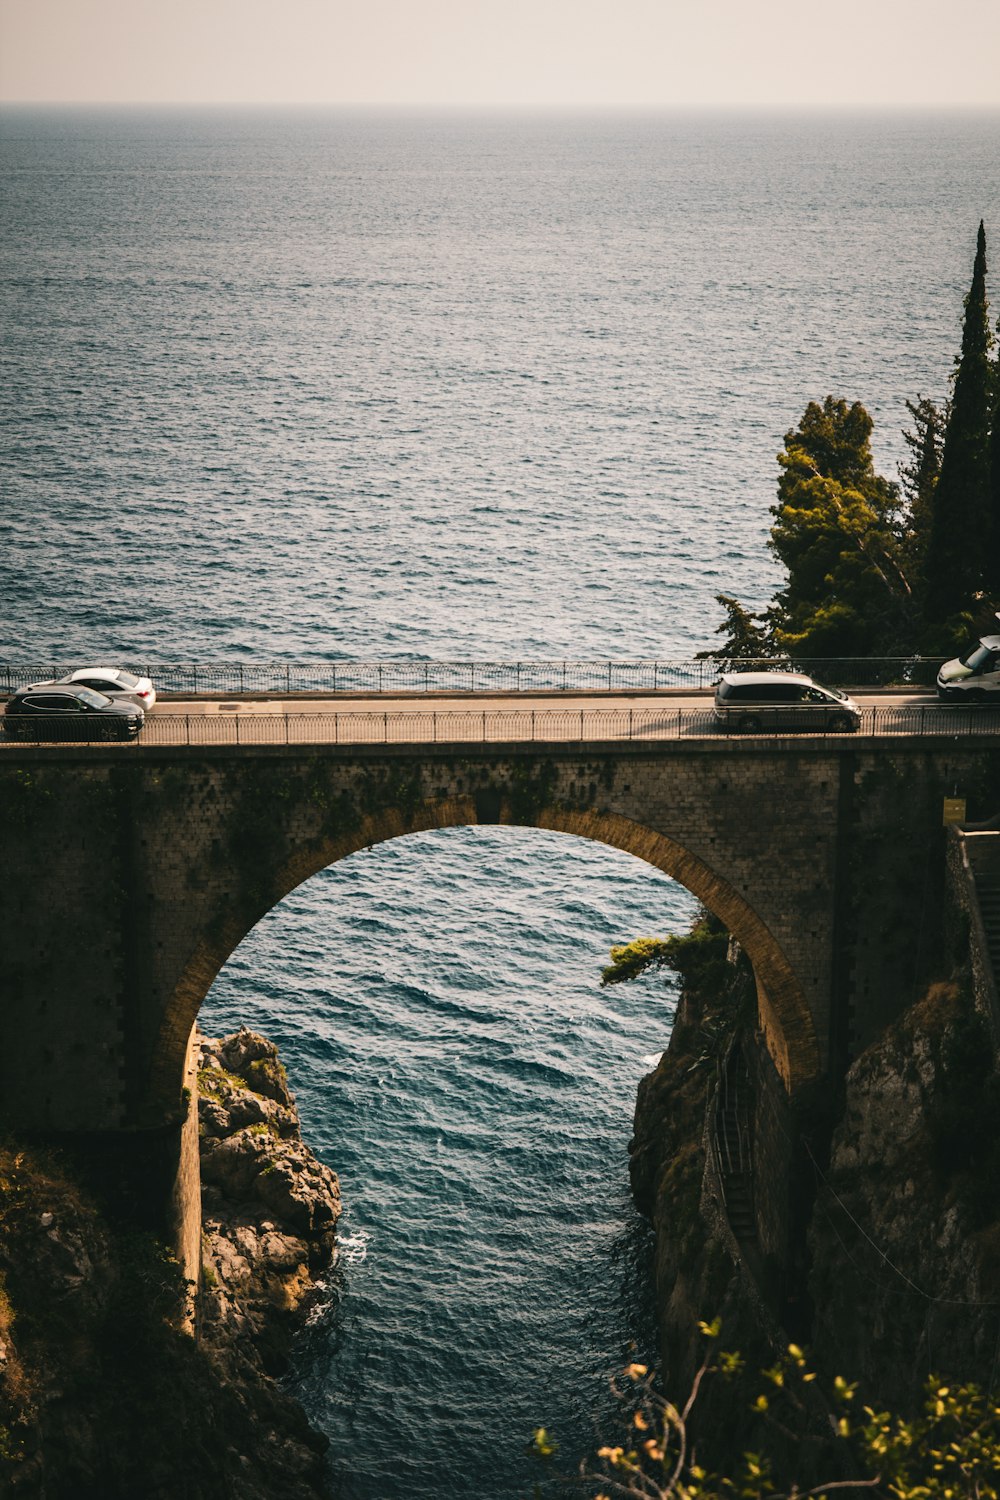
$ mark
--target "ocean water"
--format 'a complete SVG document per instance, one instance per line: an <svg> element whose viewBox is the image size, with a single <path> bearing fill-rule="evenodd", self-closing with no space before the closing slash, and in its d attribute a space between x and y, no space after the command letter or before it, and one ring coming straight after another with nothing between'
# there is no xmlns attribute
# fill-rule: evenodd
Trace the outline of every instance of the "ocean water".
<svg viewBox="0 0 1000 1500"><path fill-rule="evenodd" d="M544 831L485 827L417 834L352 856L288 897L237 950L210 994L202 1024L222 1031L248 1020L279 1043L310 1142L339 1171L346 1210L340 1224L342 1258L298 1351L292 1385L313 1420L333 1440L332 1464L343 1499L528 1496L547 1473L524 1451L536 1426L546 1425L560 1441L560 1469L569 1472L617 1426L609 1379L637 1354L655 1360L649 1230L629 1200L626 1153L636 1086L667 1043L674 1010L673 988L658 977L601 991L599 969L622 934L685 928L694 902L682 888L626 854Z"/></svg>
<svg viewBox="0 0 1000 1500"><path fill-rule="evenodd" d="M9 660L262 661L684 657L711 644L722 590L760 606L778 581L766 544L782 437L811 398L861 399L876 418L875 457L890 477L904 452L905 398L946 396L980 217L1000 258L1000 114L546 116L10 109L0 115L0 654ZM614 1426L608 1379L635 1348L652 1350L648 1232L627 1198L626 1152L635 1085L668 1040L674 995L663 978L602 992L598 972L612 942L686 927L694 906L687 892L620 852L543 832L482 827L411 836L352 856L295 891L238 947L202 1010L209 1032L250 1023L280 1043L309 1138L344 1179L343 1255L301 1344L291 1382L331 1444L331 1472L355 1500L502 1500L529 1494L534 1472L523 1448L536 1424L554 1428L566 1470Z"/></svg>

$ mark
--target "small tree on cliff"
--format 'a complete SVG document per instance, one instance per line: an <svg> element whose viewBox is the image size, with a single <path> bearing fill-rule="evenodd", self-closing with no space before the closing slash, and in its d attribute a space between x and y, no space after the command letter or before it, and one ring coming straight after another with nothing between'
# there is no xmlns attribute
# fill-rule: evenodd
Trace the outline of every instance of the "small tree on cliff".
<svg viewBox="0 0 1000 1500"><path fill-rule="evenodd" d="M788 583L778 593L768 616L777 645L797 655L856 656L907 649L912 631L913 593L903 569L897 512L899 504L899 487L875 473L869 444L873 423L863 405L827 397L822 405L810 401L798 428L785 434L785 450L777 457L781 468L770 545L787 569Z"/></svg>
<svg viewBox="0 0 1000 1500"><path fill-rule="evenodd" d="M972 282L966 301L961 353L957 361L950 412L945 433L939 478L934 493L933 513L926 567L927 579L926 611L930 623L942 624L974 608L976 597L984 588L987 573L994 573L999 565L987 557L993 541L995 516L991 514L990 431L993 416L995 373L989 356L992 342L986 293L986 242L984 224L980 222Z"/></svg>

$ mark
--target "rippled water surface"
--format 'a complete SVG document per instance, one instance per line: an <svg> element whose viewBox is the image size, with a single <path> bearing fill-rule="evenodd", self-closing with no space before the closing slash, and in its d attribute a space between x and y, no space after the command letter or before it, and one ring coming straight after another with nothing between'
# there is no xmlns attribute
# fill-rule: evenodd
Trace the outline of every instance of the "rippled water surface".
<svg viewBox="0 0 1000 1500"><path fill-rule="evenodd" d="M1000 116L451 118L364 113L0 112L0 654L10 660L309 661L351 658L593 659L686 656L711 644L721 590L760 605L778 581L765 545L782 437L812 397L862 399L876 417L876 458L890 477L903 450L904 398L945 397L980 216L1000 265ZM648 1238L627 1197L626 1150L635 1085L668 1038L672 995L660 979L604 993L597 979L611 942L686 926L693 906L686 892L624 854L552 834L484 827L417 835L359 853L296 890L245 940L221 973L201 1017L209 1031L249 1022L280 1042L309 1138L342 1175L347 1208L342 1261L301 1347L294 1380L354 1500L504 1500L529 1493L528 1433L540 1421L555 1428L569 1467L611 1420L606 1381L635 1341L649 1349Z"/></svg>
<svg viewBox="0 0 1000 1500"><path fill-rule="evenodd" d="M310 1140L340 1171L347 1210L341 1224L346 1262L328 1289L329 1311L310 1329L298 1361L296 1390L349 1466L346 1497L529 1494L535 1471L523 1448L539 1423L554 1427L568 1454L581 1454L614 1421L607 1377L627 1361L633 1340L648 1357L655 1353L648 1288L649 1233L628 1199L626 1152L636 1083L667 1043L673 996L660 978L602 992L596 983L609 946L626 933L686 926L693 903L687 892L630 856L560 834L485 827L413 835L351 857L290 896L239 948L212 991L202 1024L227 1029L246 1019L280 1043Z"/></svg>

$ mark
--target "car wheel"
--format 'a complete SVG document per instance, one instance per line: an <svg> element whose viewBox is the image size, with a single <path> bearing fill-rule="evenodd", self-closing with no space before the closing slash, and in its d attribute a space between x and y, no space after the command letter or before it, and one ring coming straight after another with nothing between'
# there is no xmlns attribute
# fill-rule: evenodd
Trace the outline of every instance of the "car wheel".
<svg viewBox="0 0 1000 1500"><path fill-rule="evenodd" d="M851 716L845 713L837 713L830 717L828 728L831 732L838 733L853 732L855 728L855 724Z"/></svg>
<svg viewBox="0 0 1000 1500"><path fill-rule="evenodd" d="M762 721L759 715L753 714L744 714L739 721L739 726L742 732L757 734L761 733L763 728Z"/></svg>
<svg viewBox="0 0 1000 1500"><path fill-rule="evenodd" d="M969 701L979 704L988 701L988 694L983 689L974 689L967 692L966 696Z"/></svg>

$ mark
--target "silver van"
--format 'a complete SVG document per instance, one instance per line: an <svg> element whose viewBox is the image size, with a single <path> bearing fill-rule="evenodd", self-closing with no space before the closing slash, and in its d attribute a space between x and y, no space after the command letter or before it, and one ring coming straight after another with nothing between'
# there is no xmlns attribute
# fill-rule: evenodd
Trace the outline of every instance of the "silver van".
<svg viewBox="0 0 1000 1500"><path fill-rule="evenodd" d="M1000 704L1000 635L985 635L961 656L944 663L937 676L937 691L941 700L966 702L993 701Z"/></svg>
<svg viewBox="0 0 1000 1500"><path fill-rule="evenodd" d="M799 730L817 732L854 732L861 723L861 710L853 700L838 689L820 686L805 674L776 671L772 672L728 672L720 677L715 696L715 719L719 726L729 730L755 733L773 731Z"/></svg>

